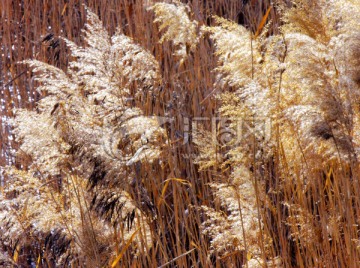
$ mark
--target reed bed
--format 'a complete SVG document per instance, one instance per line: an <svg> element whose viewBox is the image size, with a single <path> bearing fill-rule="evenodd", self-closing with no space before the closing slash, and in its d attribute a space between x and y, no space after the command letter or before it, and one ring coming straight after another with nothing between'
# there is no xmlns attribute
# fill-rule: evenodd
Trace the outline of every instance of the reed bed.
<svg viewBox="0 0 360 268"><path fill-rule="evenodd" d="M1 59L0 63L1 109L1 143L0 266L7 267L359 267L359 189L357 152L359 147L359 45L360 5L355 1L237 1L227 0L215 1L197 0L168 2L140 0L80 1L29 0L17 1L3 0L0 4Z"/></svg>

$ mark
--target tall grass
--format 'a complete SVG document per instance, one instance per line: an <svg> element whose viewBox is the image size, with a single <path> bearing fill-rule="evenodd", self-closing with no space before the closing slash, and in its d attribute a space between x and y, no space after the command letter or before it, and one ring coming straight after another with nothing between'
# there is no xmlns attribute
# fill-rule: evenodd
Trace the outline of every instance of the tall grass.
<svg viewBox="0 0 360 268"><path fill-rule="evenodd" d="M354 1L342 1L342 5L333 1L296 1L295 6L286 1L277 1L274 5L267 1L187 1L187 7L180 3L155 5L149 1L108 1L107 6L100 1L5 1L0 2L2 51L1 70L1 166L11 164L13 168L4 168L0 231L2 237L0 262L2 266L71 267L242 267L358 267L359 230L358 167L357 153L358 149L359 29L358 4ZM220 136L227 144L215 143L211 127L211 118L220 117L233 119L217 124L217 130L234 129L237 119L246 119L246 139L239 141ZM270 137L253 129L270 118ZM190 122L206 118L198 132ZM87 35L81 31L92 10L95 16L88 18ZM156 116L173 120L162 124L156 121ZM177 20L168 23L176 12L182 9ZM105 36L119 36L108 45ZM13 130L6 121L15 115ZM18 64L25 59L28 65ZM40 73L31 73L32 67Z"/></svg>

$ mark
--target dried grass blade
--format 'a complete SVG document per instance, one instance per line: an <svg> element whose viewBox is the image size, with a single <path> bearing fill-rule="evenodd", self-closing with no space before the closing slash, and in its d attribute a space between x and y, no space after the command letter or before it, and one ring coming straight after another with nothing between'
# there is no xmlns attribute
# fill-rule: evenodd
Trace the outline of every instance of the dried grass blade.
<svg viewBox="0 0 360 268"><path fill-rule="evenodd" d="M254 36L256 38L258 37L261 32L261 31L265 25L268 17L272 8L272 6L270 6L267 10L260 23L258 26L257 30Z"/></svg>
<svg viewBox="0 0 360 268"><path fill-rule="evenodd" d="M132 235L123 248L120 253L116 258L112 264L111 266L112 268L116 266L121 259L123 255L128 248L132 242L134 240L135 236L140 229L139 227Z"/></svg>

